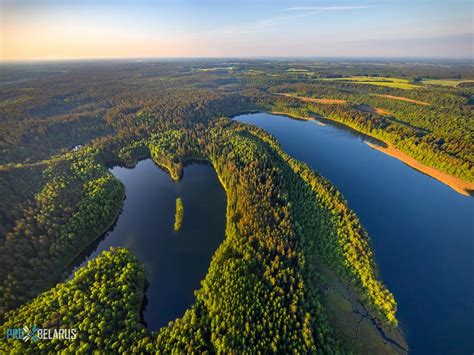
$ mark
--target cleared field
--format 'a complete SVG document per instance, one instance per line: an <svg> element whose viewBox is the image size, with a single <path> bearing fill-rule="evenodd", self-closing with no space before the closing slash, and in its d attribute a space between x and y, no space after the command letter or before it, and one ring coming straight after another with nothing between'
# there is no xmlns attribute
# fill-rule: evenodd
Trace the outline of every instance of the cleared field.
<svg viewBox="0 0 474 355"><path fill-rule="evenodd" d="M250 69L245 72L244 71L244 75L250 75L254 76L256 75L260 75L264 74L264 72L260 70L256 70Z"/></svg>
<svg viewBox="0 0 474 355"><path fill-rule="evenodd" d="M412 103L420 105L426 106L430 105L430 103L422 101L416 100L398 96L389 95L373 94L373 96L382 97L390 99L398 100Z"/></svg>
<svg viewBox="0 0 474 355"><path fill-rule="evenodd" d="M357 105L356 108L362 111L367 112L376 113L380 115L390 115L392 114L388 111L381 108L372 107L367 105Z"/></svg>
<svg viewBox="0 0 474 355"><path fill-rule="evenodd" d="M282 93L277 94L280 95L295 98L301 100L301 101L318 103L323 104L345 104L347 100L333 99L319 99L307 97L301 97L290 94Z"/></svg>
<svg viewBox="0 0 474 355"><path fill-rule="evenodd" d="M19 97L7 99L2 101L0 101L0 108L5 108L9 106L19 105L20 104L27 101L32 97L29 96L19 96Z"/></svg>
<svg viewBox="0 0 474 355"><path fill-rule="evenodd" d="M230 66L228 67L221 67L203 68L198 68L197 71L201 72L218 71L233 71L234 69L234 67Z"/></svg>
<svg viewBox="0 0 474 355"><path fill-rule="evenodd" d="M396 88L408 90L419 88L422 86L412 84L409 80L405 79L386 77L380 77L358 76L350 76L352 77L334 78L325 78L320 80L331 81L342 81L360 84L363 84L380 86Z"/></svg>
<svg viewBox="0 0 474 355"><path fill-rule="evenodd" d="M473 83L474 81L474 80L453 79L449 80L441 79L425 79L421 81L422 84L444 86L455 87L462 83Z"/></svg>

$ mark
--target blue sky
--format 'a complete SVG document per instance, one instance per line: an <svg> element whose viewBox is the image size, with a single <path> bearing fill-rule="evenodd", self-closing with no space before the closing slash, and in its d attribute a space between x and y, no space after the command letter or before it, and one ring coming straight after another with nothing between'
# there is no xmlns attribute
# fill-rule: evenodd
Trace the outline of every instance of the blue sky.
<svg viewBox="0 0 474 355"><path fill-rule="evenodd" d="M473 57L473 2L460 0L442 1L413 0L349 1L295 1L269 0L237 1L212 0L190 1L175 0L163 1L86 1L51 0L21 1L1 0L2 59L95 58L115 57L246 56L400 56Z"/></svg>

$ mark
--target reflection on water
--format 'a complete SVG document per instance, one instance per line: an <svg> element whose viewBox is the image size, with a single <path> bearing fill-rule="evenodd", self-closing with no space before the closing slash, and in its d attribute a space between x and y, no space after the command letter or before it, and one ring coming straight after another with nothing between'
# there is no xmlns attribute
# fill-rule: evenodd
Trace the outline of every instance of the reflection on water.
<svg viewBox="0 0 474 355"><path fill-rule="evenodd" d="M205 277L213 254L224 238L226 202L225 192L220 185L211 165L195 164L185 167L183 179L179 182L173 182L167 173L160 169L150 160L140 161L134 169L116 167L110 170L116 177L123 182L126 188L126 197L122 211L113 227L86 251L77 265L83 265L111 246L117 246L129 248L145 266L149 287L147 291L147 303L144 313L144 319L150 329L156 330L184 314L185 310L194 303L193 291L200 288L200 281ZM173 229L175 214L176 197L182 197L185 213L181 229L177 233Z"/></svg>
<svg viewBox="0 0 474 355"><path fill-rule="evenodd" d="M365 137L354 135L353 131L329 124L322 126L313 121L302 121L264 113L236 116L237 121L256 125L266 130L278 139L283 149L295 158L305 162L331 181L343 194L352 209L356 212L371 238L381 276L384 282L394 294L398 304L398 317L405 332L412 354L470 354L474 349L474 283L473 278L474 264L474 198L461 195L442 183L409 167L403 163L376 150L364 143Z"/></svg>

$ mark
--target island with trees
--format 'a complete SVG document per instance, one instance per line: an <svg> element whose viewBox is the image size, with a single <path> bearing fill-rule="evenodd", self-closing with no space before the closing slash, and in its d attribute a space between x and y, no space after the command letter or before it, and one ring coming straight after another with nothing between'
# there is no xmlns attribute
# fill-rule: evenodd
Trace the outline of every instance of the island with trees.
<svg viewBox="0 0 474 355"><path fill-rule="evenodd" d="M182 221L183 223L184 210L184 206L181 198L179 196L176 200L176 209L175 216L174 231L177 232L181 229Z"/></svg>
<svg viewBox="0 0 474 355"><path fill-rule="evenodd" d="M68 342L25 342L0 340L0 349L19 353L44 351L161 352L192 352L407 353L409 348L397 321L397 302L378 275L369 236L339 191L322 175L288 155L271 135L256 127L233 121L231 117L241 112L258 111L280 112L301 117L322 117L342 123L393 145L414 159L468 183L473 183L473 104L472 67L461 64L450 67L424 65L390 65L327 63L252 60L236 62L231 69L217 61L135 63L119 62L79 65L73 63L43 64L51 70L28 72L29 68L12 66L5 71L6 84L1 86L0 133L0 333L29 323L45 328L76 328L79 336ZM69 281L63 277L80 254L103 234L117 218L127 191L107 168L117 165L130 167L149 157L175 180L181 179L186 162L203 159L212 165L227 195L225 238L212 259L209 270L195 296L195 303L180 317L157 331L147 329L140 314L146 288L146 267L125 248L111 248L76 271ZM174 229L179 231L185 210L181 198L177 198ZM455 86L434 85L433 81L455 77L461 81ZM296 66L306 72L288 70Z"/></svg>

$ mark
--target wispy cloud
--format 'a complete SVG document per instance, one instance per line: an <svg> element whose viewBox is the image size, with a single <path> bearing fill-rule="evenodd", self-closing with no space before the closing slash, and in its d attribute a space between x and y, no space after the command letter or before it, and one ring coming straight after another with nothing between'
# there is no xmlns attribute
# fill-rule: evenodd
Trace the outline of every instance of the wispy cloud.
<svg viewBox="0 0 474 355"><path fill-rule="evenodd" d="M271 31L278 27L278 25L286 21L295 20L293 19L300 18L310 16L321 12L321 10L310 10L310 11L303 13L289 15L270 18L258 21L240 24L232 26L227 26L214 29L204 32L211 33L215 33L232 35L243 34L256 33L268 31Z"/></svg>
<svg viewBox="0 0 474 355"><path fill-rule="evenodd" d="M280 16L258 21L251 23L243 23L238 25L225 27L212 30L212 32L218 32L222 34L245 34L269 31L273 30L276 27L283 22L293 20L297 18L306 17L327 11L334 11L355 10L373 8L376 6L356 5L358 6L311 6L291 7L282 10L287 11L292 11L297 12L290 15Z"/></svg>
<svg viewBox="0 0 474 355"><path fill-rule="evenodd" d="M284 10L289 11L334 11L353 10L373 8L375 7L373 6L360 5L358 6L308 6L292 7L284 9Z"/></svg>

